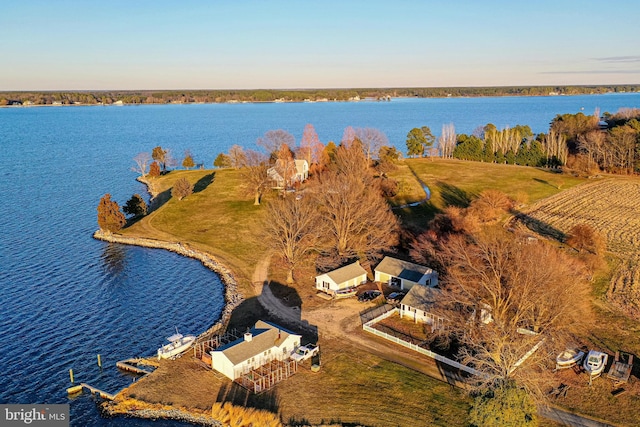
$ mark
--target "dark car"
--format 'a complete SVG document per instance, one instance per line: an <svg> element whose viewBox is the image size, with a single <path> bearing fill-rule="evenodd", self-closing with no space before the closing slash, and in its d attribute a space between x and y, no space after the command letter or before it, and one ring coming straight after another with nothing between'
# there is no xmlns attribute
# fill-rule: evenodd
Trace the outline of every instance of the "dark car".
<svg viewBox="0 0 640 427"><path fill-rule="evenodd" d="M406 294L403 292L393 292L388 295L386 299L388 303L395 304L399 303L403 299Z"/></svg>
<svg viewBox="0 0 640 427"><path fill-rule="evenodd" d="M381 295L381 292L374 290L368 290L364 292L359 296L358 297L358 301L362 302L371 301L375 299Z"/></svg>

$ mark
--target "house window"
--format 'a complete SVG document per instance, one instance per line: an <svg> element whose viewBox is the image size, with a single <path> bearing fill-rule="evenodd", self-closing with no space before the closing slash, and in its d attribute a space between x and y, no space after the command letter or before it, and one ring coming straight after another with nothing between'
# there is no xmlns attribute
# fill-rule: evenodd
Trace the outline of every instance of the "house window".
<svg viewBox="0 0 640 427"><path fill-rule="evenodd" d="M330 288L330 284L327 282L325 281L324 280L322 284L323 288L328 289Z"/></svg>

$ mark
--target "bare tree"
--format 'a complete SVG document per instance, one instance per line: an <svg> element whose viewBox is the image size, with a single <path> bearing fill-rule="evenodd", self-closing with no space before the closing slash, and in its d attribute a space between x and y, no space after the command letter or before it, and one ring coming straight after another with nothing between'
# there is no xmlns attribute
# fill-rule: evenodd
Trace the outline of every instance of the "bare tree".
<svg viewBox="0 0 640 427"><path fill-rule="evenodd" d="M287 283L294 283L293 273L296 266L308 252L315 248L322 234L322 223L317 203L310 196L299 199L289 198L279 198L269 202L267 209L267 215L264 222L264 230L269 242L283 258L287 266Z"/></svg>
<svg viewBox="0 0 640 427"><path fill-rule="evenodd" d="M146 177L148 166L152 160L151 155L147 152L142 152L137 154L133 159L137 166L132 168L133 171L139 173L142 177Z"/></svg>
<svg viewBox="0 0 640 427"><path fill-rule="evenodd" d="M566 164L568 156L568 148L565 136L558 131L550 130L544 139L544 144L543 144L548 161L562 165Z"/></svg>
<svg viewBox="0 0 640 427"><path fill-rule="evenodd" d="M292 152L288 145L282 143L275 154L276 156L275 169L278 174L283 180L282 184L284 188L290 187L296 174L296 168Z"/></svg>
<svg viewBox="0 0 640 427"><path fill-rule="evenodd" d="M386 202L372 183L359 176L340 173L334 171L323 174L319 180L319 195L322 214L328 224L328 250L333 251L340 257L344 258L356 256L366 256L375 259L382 251L391 249L398 241L399 222Z"/></svg>
<svg viewBox="0 0 640 427"><path fill-rule="evenodd" d="M566 242L579 252L586 251L595 255L602 254L606 248L606 241L603 236L594 229L594 228L587 224L578 224L572 228L568 234Z"/></svg>
<svg viewBox="0 0 640 427"><path fill-rule="evenodd" d="M344 129L342 140L341 138L340 144L345 146L348 147L357 139L355 129L351 126L349 126Z"/></svg>
<svg viewBox="0 0 640 427"><path fill-rule="evenodd" d="M541 349L531 357L531 361L543 356L545 349L556 355L557 346L564 347L567 336L573 329L586 325L589 311L589 287L585 277L585 271L581 263L550 245L542 243L527 244L497 228L475 235L452 235L445 244L440 245L437 254L445 270L440 282L442 291L435 310L446 322L446 335L454 337L459 343L462 362L470 365L484 374L479 380L486 385L506 383L511 380L531 381L531 387L535 389L535 383L524 366L518 368L524 355L536 345Z"/></svg>
<svg viewBox="0 0 640 427"><path fill-rule="evenodd" d="M373 158L377 158L379 153L380 148L388 144L388 138L383 132L375 128L357 128L355 131L356 138L360 141L368 165Z"/></svg>
<svg viewBox="0 0 640 427"><path fill-rule="evenodd" d="M229 150L229 158L231 165L234 169L238 169L242 167L247 161L247 157L242 147L238 145L233 145Z"/></svg>
<svg viewBox="0 0 640 427"><path fill-rule="evenodd" d="M366 158L358 140L356 140L348 146L344 145L341 145L336 148L334 158L334 163L331 165L333 170L340 174L357 177L370 177L369 163Z"/></svg>
<svg viewBox="0 0 640 427"><path fill-rule="evenodd" d="M263 137L258 138L256 142L257 145L265 149L268 155L270 156L277 152L281 145L285 144L290 147L295 147L295 138L290 133L286 131L281 129L275 130L270 130L265 133Z"/></svg>
<svg viewBox="0 0 640 427"><path fill-rule="evenodd" d="M245 162L242 171L244 185L246 192L254 197L254 205L259 205L264 191L267 187L269 180L267 173L268 167L269 169L268 158L263 154L253 150L247 150L245 153Z"/></svg>
<svg viewBox="0 0 640 427"><path fill-rule="evenodd" d="M455 128L453 123L443 125L442 130L442 135L438 139L439 146L442 158L451 158L453 154L453 151L456 145L456 137Z"/></svg>
<svg viewBox="0 0 640 427"><path fill-rule="evenodd" d="M304 129L302 138L300 144L298 158L306 160L310 166L313 164L318 164L321 160L324 146L320 141L315 129L312 124L307 124Z"/></svg>
<svg viewBox="0 0 640 427"><path fill-rule="evenodd" d="M193 193L193 185L185 178L181 178L176 180L173 186L171 191L171 195L179 200L181 200Z"/></svg>

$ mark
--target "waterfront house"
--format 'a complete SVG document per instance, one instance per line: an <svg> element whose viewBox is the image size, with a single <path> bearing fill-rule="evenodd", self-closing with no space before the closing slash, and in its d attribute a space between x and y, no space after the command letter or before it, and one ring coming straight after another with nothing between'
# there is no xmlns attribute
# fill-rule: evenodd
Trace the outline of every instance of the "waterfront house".
<svg viewBox="0 0 640 427"><path fill-rule="evenodd" d="M375 276L375 281L387 283L391 286L397 287L403 290L410 290L414 285L418 284L430 287L437 287L438 279L438 274L430 268L410 262L387 256L378 264L374 270Z"/></svg>
<svg viewBox="0 0 640 427"><path fill-rule="evenodd" d="M291 185L297 182L301 183L307 180L309 175L309 165L307 161L302 159L296 159L284 166L282 160L277 160L275 166L268 169L267 172L268 177L272 180L275 188L285 188L285 180L282 174L286 169L291 168L291 177L287 185Z"/></svg>
<svg viewBox="0 0 640 427"><path fill-rule="evenodd" d="M366 283L367 279L367 273L357 260L356 262L320 275L316 276L315 280L317 289L329 294L334 295L339 291L355 287L361 284Z"/></svg>
<svg viewBox="0 0 640 427"><path fill-rule="evenodd" d="M241 338L211 351L211 359L212 369L221 373L233 381L255 369L275 360L286 360L300 344L301 336L293 333L275 324L260 320Z"/></svg>

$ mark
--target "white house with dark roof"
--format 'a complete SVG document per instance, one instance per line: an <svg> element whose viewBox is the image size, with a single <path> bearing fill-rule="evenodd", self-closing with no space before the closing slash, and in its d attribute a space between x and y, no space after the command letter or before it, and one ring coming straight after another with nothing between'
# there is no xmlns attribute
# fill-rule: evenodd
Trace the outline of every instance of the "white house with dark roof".
<svg viewBox="0 0 640 427"><path fill-rule="evenodd" d="M357 260L356 262L326 273L316 276L315 280L317 289L332 295L339 291L355 287L361 284L366 283L367 279L367 273Z"/></svg>
<svg viewBox="0 0 640 427"><path fill-rule="evenodd" d="M432 313L432 309L440 294L440 290L436 288L420 285L412 287L407 294L402 300L399 307L399 314L401 318L407 318L417 323L425 323L432 326L432 330L442 327L444 319Z"/></svg>
<svg viewBox="0 0 640 427"><path fill-rule="evenodd" d="M289 184L292 184L296 182L303 182L307 180L309 176L309 165L306 159L295 159L291 165L295 170ZM283 169L281 160L277 160L275 166L268 169L267 172L268 177L272 180L276 188L283 188L285 185L285 180L279 171Z"/></svg>
<svg viewBox="0 0 640 427"><path fill-rule="evenodd" d="M375 277L375 281L386 283L392 286L396 286L403 290L408 290L417 284L423 285L429 287L433 287L437 286L438 280L438 274L430 268L410 262L387 256L374 268Z"/></svg>
<svg viewBox="0 0 640 427"><path fill-rule="evenodd" d="M293 333L277 325L264 321L259 321L241 338L211 351L211 359L212 369L221 373L233 381L250 371L274 360L286 360L300 344L301 336Z"/></svg>

